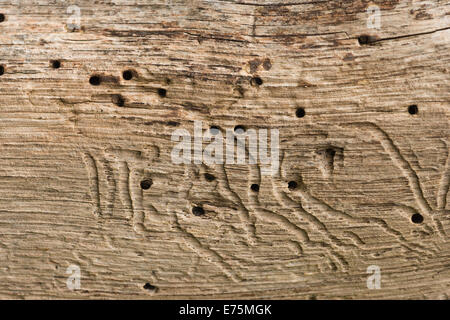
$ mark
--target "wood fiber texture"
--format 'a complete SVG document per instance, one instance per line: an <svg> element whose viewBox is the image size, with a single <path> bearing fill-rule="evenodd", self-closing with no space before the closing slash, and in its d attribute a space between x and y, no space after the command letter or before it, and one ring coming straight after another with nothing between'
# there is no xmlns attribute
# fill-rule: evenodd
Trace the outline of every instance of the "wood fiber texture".
<svg viewBox="0 0 450 320"><path fill-rule="evenodd" d="M0 298L37 298L236 299L448 299L450 292L450 164L449 139L450 4L449 0L422 1L402 0L381 1L233 0L63 1L0 0L0 12L5 16L0 25L0 63L4 69L0 82ZM273 176L261 175L259 164L176 164L171 160L172 132L182 128L193 134L194 120L202 121L204 131L211 127L279 130L280 169ZM81 288L70 291L66 284L69 265L80 266ZM381 289L367 288L368 266L380 267ZM368 28L368 7L375 4L380 12L380 28ZM80 27L72 27L68 21L76 12L80 8ZM97 75L101 84L91 85L90 77ZM130 69L132 79L124 80L123 72ZM193 207L201 207L204 211L193 215ZM259 184L258 193L250 185Z"/></svg>

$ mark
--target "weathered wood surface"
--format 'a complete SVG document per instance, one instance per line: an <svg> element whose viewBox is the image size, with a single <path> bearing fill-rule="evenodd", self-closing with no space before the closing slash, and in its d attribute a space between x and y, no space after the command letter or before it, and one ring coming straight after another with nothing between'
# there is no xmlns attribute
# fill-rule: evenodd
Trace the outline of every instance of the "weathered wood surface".
<svg viewBox="0 0 450 320"><path fill-rule="evenodd" d="M5 16L0 25L0 64L5 67L0 79L0 298L275 298L279 299L370 298L447 298L450 294L449 104L450 28L450 1L361 1L234 0L62 1L1 0L0 11ZM210 126L279 129L281 168L275 176L260 176L258 165L185 165L171 163L172 131L181 128L193 132L193 120L202 120L204 131ZM66 287L68 265L78 265L81 270L81 289L72 291ZM372 264L381 268L381 290L368 290L366 268ZM381 9L381 28L367 29L367 8L372 3ZM81 29L68 27L69 5L79 6L81 14ZM101 83L95 87L88 82L92 75L100 75ZM201 217L191 213L194 206L202 206L205 212ZM133 79L123 80L122 71L133 70ZM146 191L139 184L147 178L153 183ZM412 223L411 216L420 213L423 223ZM409 105L418 105L418 114L410 115ZM359 43L360 35L368 35L369 44ZM305 108L305 117L296 117L297 108ZM52 68L53 59L61 62L61 68ZM251 184L260 184L259 192L251 191ZM157 93L160 88L167 89L165 98ZM288 188L289 181L297 181L297 188ZM261 86L250 80L260 76ZM215 177L205 180L205 172Z"/></svg>

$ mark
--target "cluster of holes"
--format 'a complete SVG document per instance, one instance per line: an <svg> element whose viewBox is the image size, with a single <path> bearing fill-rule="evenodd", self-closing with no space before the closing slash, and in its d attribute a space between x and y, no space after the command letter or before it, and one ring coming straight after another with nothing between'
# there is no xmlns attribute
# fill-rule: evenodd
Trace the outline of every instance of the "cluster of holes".
<svg viewBox="0 0 450 320"><path fill-rule="evenodd" d="M372 43L372 37L368 35L360 35L358 38L359 45L364 45ZM89 82L91 85L96 86L100 85L101 79L99 75L94 75L90 77ZM125 70L122 74L123 79L128 81L132 79L135 73L131 70ZM263 84L263 80L260 77L256 76L250 79L252 85L256 86L260 86ZM408 108L408 112L412 115L418 114L418 105L410 105ZM52 60L51 63L52 68L57 69L61 68L61 62L58 60ZM302 108L298 108L296 111L296 117L301 118L305 116L305 110ZM167 91L166 89L161 88L157 90L159 97L166 97ZM116 104L123 107L124 101L120 94ZM2 13L0 13L0 23L5 21L5 15ZM0 75L4 75L4 66L0 66ZM236 126L235 131L238 129L245 129L241 126Z"/></svg>
<svg viewBox="0 0 450 320"><path fill-rule="evenodd" d="M408 107L408 112L409 114L414 115L418 114L419 110L418 105L414 104L409 106ZM296 116L299 118L301 118L305 116L306 114L304 108L298 108L296 111Z"/></svg>
<svg viewBox="0 0 450 320"><path fill-rule="evenodd" d="M360 45L366 45L372 43L372 38L367 35L362 35L357 38ZM97 75L92 75L89 80L89 83L94 86L97 86L101 84L101 77ZM416 224L421 224L424 219L422 215L418 213L411 215L411 221ZM151 179L146 179L141 181L140 186L143 190L147 190L151 187L153 183ZM195 205L192 209L192 213L197 216L201 216L205 214L204 208ZM120 95L113 95L113 102L119 106L123 106L125 102L124 98ZM132 79L134 75L133 70L125 70L122 74L123 79L128 81ZM260 86L263 84L263 80L259 77L253 77L250 81L251 85L256 86ZM414 115L418 113L418 105L409 105L408 110L409 114ZM306 115L304 108L297 108L295 117L302 118ZM61 62L58 60L51 60L50 64L52 68L57 69L61 68ZM295 190L298 186L297 181L288 181L288 190ZM146 282L143 288L150 291L156 291L158 288ZM241 133L245 132L245 127L241 125L237 125L234 129L234 133ZM160 97L166 97L167 93L167 90L163 88L159 88L157 92ZM216 180L215 176L205 172L205 179L210 182ZM252 184L250 187L252 191L259 192L260 188L259 184ZM210 129L211 134L217 134L220 129L215 126L211 126ZM0 75L5 74L5 67L0 64ZM5 15L0 12L0 23L5 21ZM315 299L317 297L313 296L311 298Z"/></svg>
<svg viewBox="0 0 450 320"><path fill-rule="evenodd" d="M102 80L100 75L92 75L89 79L89 83L94 86L98 86L101 84ZM131 80L135 75L135 72L132 70L125 70L122 74L123 79L127 81ZM120 95L116 95L114 96L113 97L113 101L116 105L120 106L124 106L125 101L123 97ZM163 88L159 88L158 90L157 88L157 94L162 98L166 97L167 95L167 90ZM51 63L52 67L58 69L61 65L60 61L56 60L52 60Z"/></svg>
<svg viewBox="0 0 450 320"><path fill-rule="evenodd" d="M298 185L299 184L295 181L290 181L289 180L288 185L289 190L293 190L297 189ZM259 192L260 188L259 184L252 184L250 187L251 190L255 192Z"/></svg>
<svg viewBox="0 0 450 320"><path fill-rule="evenodd" d="M89 83L94 86L97 86L101 84L101 79L99 75L94 75L89 78ZM411 216L411 221L416 224L422 223L424 219L422 215L418 213ZM152 184L152 179L146 179L141 181L140 185L143 190L148 190ZM124 98L120 95L114 95L113 98L114 103L119 106L123 106L125 102ZM205 215L204 209L199 206L192 207L192 213L197 216ZM359 44L363 45L371 42L370 36L365 35L361 35L358 39ZM132 70L125 70L122 74L123 79L128 81L132 79L134 75ZM263 80L259 77L253 77L251 80L251 84L255 86L260 86L263 84ZM408 112L412 115L418 114L418 105L410 105L408 108ZM302 118L306 115L304 108L297 108L295 117ZM234 132L239 134L245 132L245 127L241 125L238 125L234 127ZM288 190L295 190L298 186L297 181L290 181L288 184ZM61 62L57 60L50 61L52 68L57 69L61 68ZM161 88L156 91L160 97L166 97L167 93L166 89ZM205 172L205 179L210 182L215 180L215 176ZM211 134L217 134L220 129L216 126L211 126L210 129ZM259 184L252 184L250 188L255 192L259 192L260 188ZM146 282L144 289L153 291L157 288ZM0 75L4 74L5 70L4 66L0 65ZM4 22L5 18L4 14L0 14L0 22Z"/></svg>
<svg viewBox="0 0 450 320"><path fill-rule="evenodd" d="M152 186L153 182L152 180L148 178L149 179L145 179L140 182L140 187L144 190L148 190ZM196 216L203 216L205 213L204 209L200 206L194 206L192 209L192 213ZM213 181L217 178L216 177L208 173L205 173L205 179L208 181ZM259 191L259 187L258 185L258 189Z"/></svg>

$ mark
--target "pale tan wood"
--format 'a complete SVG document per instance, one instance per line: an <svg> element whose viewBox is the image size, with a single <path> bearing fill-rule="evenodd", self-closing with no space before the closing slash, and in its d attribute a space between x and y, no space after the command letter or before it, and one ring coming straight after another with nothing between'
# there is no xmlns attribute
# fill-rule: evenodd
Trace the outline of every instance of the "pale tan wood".
<svg viewBox="0 0 450 320"><path fill-rule="evenodd" d="M449 1L372 1L381 8L381 29L367 29L367 1L318 1L270 0L216 1L185 0L125 1L1 1L0 8L6 19L0 23L0 62L6 70L0 78L0 298L125 298L152 299L195 298L348 299L358 298L447 299L450 294L449 114L450 8ZM192 132L194 119L203 121L205 131L208 126L279 129L282 164L278 176L261 178L258 165L178 165L171 163L172 131L182 128ZM68 291L66 268L72 264L81 266L81 290ZM368 290L366 267L377 264L381 269L381 290ZM75 4L81 9L81 30L67 29L67 6ZM101 75L102 82L98 87L89 84L91 75ZM411 216L418 212L425 218L422 224L411 223ZM135 75L129 82L122 78L122 71L132 69ZM206 215L194 216L192 206L203 206ZM142 191L140 181L151 178L153 185ZM369 35L370 44L359 44L360 35ZM408 105L418 105L418 114L408 114ZM296 118L296 108L304 108L306 117ZM249 189L254 182L261 186L258 194ZM51 68L51 60L62 61L59 69ZM250 80L257 75L264 83L258 86ZM299 183L295 191L288 188L289 180ZM160 88L168 90L165 98L157 95ZM215 181L205 179L205 172L215 176Z"/></svg>

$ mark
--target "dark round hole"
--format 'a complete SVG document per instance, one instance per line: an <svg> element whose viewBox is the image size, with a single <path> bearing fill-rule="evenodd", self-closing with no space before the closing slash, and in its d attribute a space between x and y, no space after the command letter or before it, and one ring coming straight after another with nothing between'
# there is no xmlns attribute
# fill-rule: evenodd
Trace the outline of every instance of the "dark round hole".
<svg viewBox="0 0 450 320"><path fill-rule="evenodd" d="M259 192L260 186L257 184L252 184L250 188L251 188L251 190L255 192Z"/></svg>
<svg viewBox="0 0 450 320"><path fill-rule="evenodd" d="M123 77L123 79L127 80L131 80L133 77L133 72L130 70L125 70L122 75Z"/></svg>
<svg viewBox="0 0 450 320"><path fill-rule="evenodd" d="M96 86L100 85L101 81L101 80L100 76L96 75L90 77L89 82L90 84Z"/></svg>
<svg viewBox="0 0 450 320"><path fill-rule="evenodd" d="M358 37L358 41L360 45L364 45L369 44L371 40L370 36L366 35L362 35Z"/></svg>
<svg viewBox="0 0 450 320"><path fill-rule="evenodd" d="M298 108L296 111L296 116L299 118L301 118L305 116L305 110L302 108Z"/></svg>
<svg viewBox="0 0 450 320"><path fill-rule="evenodd" d="M166 97L167 93L167 90L163 88L159 88L158 91L157 90L159 96L162 97Z"/></svg>
<svg viewBox="0 0 450 320"><path fill-rule="evenodd" d="M125 104L125 99L119 94L115 95L113 95L112 99L113 103L120 107L123 107Z"/></svg>
<svg viewBox="0 0 450 320"><path fill-rule="evenodd" d="M0 75L3 75L5 71L5 67L1 65L0 66Z"/></svg>
<svg viewBox="0 0 450 320"><path fill-rule="evenodd" d="M412 115L414 115L418 113L418 106L416 105L410 105L408 108L408 112Z"/></svg>
<svg viewBox="0 0 450 320"><path fill-rule="evenodd" d="M237 134L241 134L245 132L246 130L246 128L245 127L241 125L238 125L234 127L234 132Z"/></svg>
<svg viewBox="0 0 450 320"><path fill-rule="evenodd" d="M61 67L61 62L58 60L52 60L51 63L52 68L57 69Z"/></svg>
<svg viewBox="0 0 450 320"><path fill-rule="evenodd" d="M142 181L141 181L140 185L142 189L146 190L150 188L152 184L152 180L151 179L147 179Z"/></svg>
<svg viewBox="0 0 450 320"><path fill-rule="evenodd" d="M149 283L144 283L146 284L142 287L145 289L150 291L154 291L158 288L154 286Z"/></svg>
<svg viewBox="0 0 450 320"><path fill-rule="evenodd" d="M261 86L263 84L263 80L259 77L253 77L251 80L251 84L254 86Z"/></svg>
<svg viewBox="0 0 450 320"><path fill-rule="evenodd" d="M2 13L0 13L0 23L4 21L5 21L5 15Z"/></svg>
<svg viewBox="0 0 450 320"><path fill-rule="evenodd" d="M192 208L192 213L196 216L201 216L205 214L205 212L203 208L199 206L196 206Z"/></svg>
<svg viewBox="0 0 450 320"><path fill-rule="evenodd" d="M210 182L215 180L215 176L209 173L205 173L204 176L207 181Z"/></svg>
<svg viewBox="0 0 450 320"><path fill-rule="evenodd" d="M288 189L291 190L295 190L298 186L297 182L295 181L292 181L288 182Z"/></svg>
<svg viewBox="0 0 450 320"><path fill-rule="evenodd" d="M422 215L418 213L416 213L412 215L411 220L413 223L418 224L422 223L424 219Z"/></svg>

